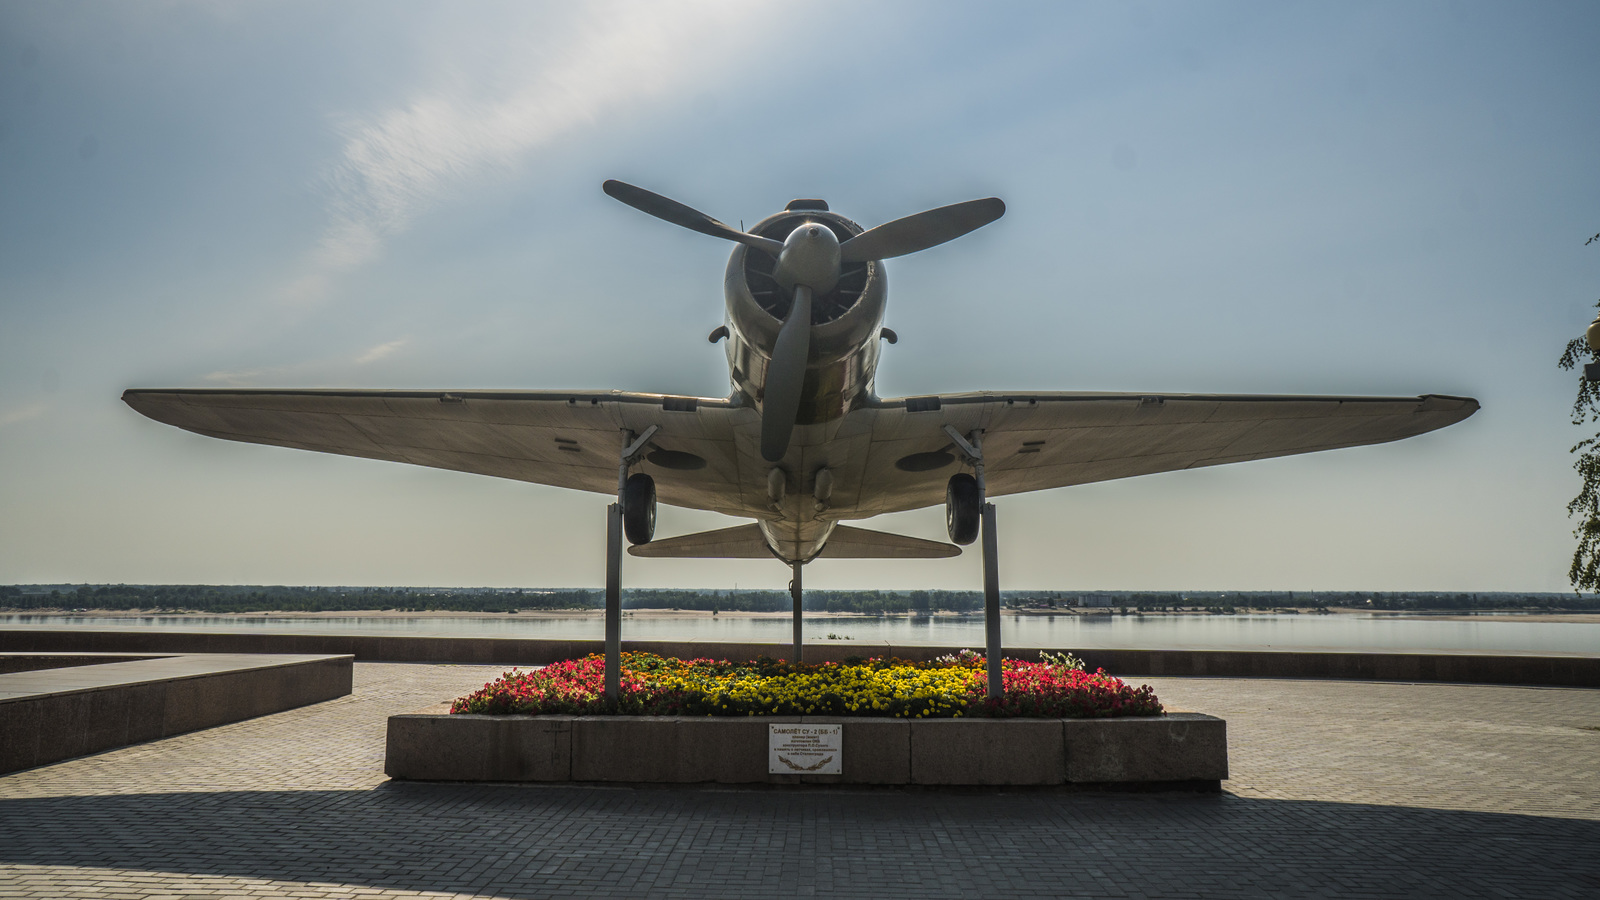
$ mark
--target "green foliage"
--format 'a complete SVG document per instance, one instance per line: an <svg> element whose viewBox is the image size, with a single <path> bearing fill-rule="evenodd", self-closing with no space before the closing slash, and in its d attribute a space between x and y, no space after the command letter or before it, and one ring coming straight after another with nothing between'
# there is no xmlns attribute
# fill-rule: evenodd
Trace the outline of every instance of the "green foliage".
<svg viewBox="0 0 1600 900"><path fill-rule="evenodd" d="M539 610L589 610L603 607L603 592L595 589L513 590L500 589L158 585L0 586L0 609L17 611L75 609L228 613L380 610L509 613ZM1189 592L1017 591L1003 594L1008 605L1050 610L1083 606L1140 611L1209 611L1217 614L1309 608L1320 613L1332 608L1387 610L1600 610L1600 598L1578 594L1525 593L1209 591ZM874 615L920 615L935 612L972 613L982 609L982 595L977 592L941 591L862 591L825 590L806 593L805 609ZM627 589L623 593L623 608L789 612L791 600L787 591Z"/></svg>
<svg viewBox="0 0 1600 900"><path fill-rule="evenodd" d="M1574 532L1577 543L1569 570L1569 580L1575 591L1600 590L1600 434L1580 440L1569 452L1579 455L1573 466L1583 480L1580 491L1567 505L1568 517L1579 516L1579 522ZM1573 425L1588 425L1600 420L1600 382L1594 382L1585 377L1579 380L1578 392L1571 413ZM1568 342L1558 362L1560 369L1571 371L1597 359L1583 337ZM1600 239L1599 234L1585 242L1586 246ZM1600 310L1600 300L1595 304Z"/></svg>
<svg viewBox="0 0 1600 900"><path fill-rule="evenodd" d="M240 613L266 611L311 612L365 610L513 612L520 609L585 609L603 605L603 593L594 590L502 591L487 589L433 589L330 587L178 585L84 585L68 591L55 590L48 593L24 593L17 587L0 588L0 606L16 609L84 609Z"/></svg>
<svg viewBox="0 0 1600 900"><path fill-rule="evenodd" d="M1047 665L1059 668L1082 671L1085 667L1084 661L1068 651L1063 651L1059 653L1055 653L1048 651L1040 651L1039 655L1040 661Z"/></svg>
<svg viewBox="0 0 1600 900"><path fill-rule="evenodd" d="M1136 689L1100 670L1092 674L1068 665L1003 659L1004 696L987 695L984 657L969 652L931 662L912 662L890 658L853 659L805 666L766 658L745 662L706 659L682 660L636 652L623 652L617 698L605 697L605 661L602 655L559 661L534 671L514 670L451 704L451 713L489 715L675 715L708 716L795 715L887 716L907 718L982 716L1093 717L1162 714L1163 708L1149 685Z"/></svg>

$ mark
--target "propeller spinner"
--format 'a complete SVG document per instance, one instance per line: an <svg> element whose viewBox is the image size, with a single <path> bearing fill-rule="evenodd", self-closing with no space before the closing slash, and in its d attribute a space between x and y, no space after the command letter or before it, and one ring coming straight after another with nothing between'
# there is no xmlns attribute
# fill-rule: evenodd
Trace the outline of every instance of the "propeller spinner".
<svg viewBox="0 0 1600 900"><path fill-rule="evenodd" d="M841 276L843 264L903 256L950 241L1000 218L1006 208L999 198L980 199L929 210L879 225L841 243L830 228L812 221L799 225L782 242L738 230L690 207L644 189L610 179L602 184L605 193L636 209L689 230L743 244L775 258L774 278L792 298L791 308L780 329L768 366L762 410L761 451L764 458L775 463L785 456L798 415L809 351L812 299L833 290Z"/></svg>

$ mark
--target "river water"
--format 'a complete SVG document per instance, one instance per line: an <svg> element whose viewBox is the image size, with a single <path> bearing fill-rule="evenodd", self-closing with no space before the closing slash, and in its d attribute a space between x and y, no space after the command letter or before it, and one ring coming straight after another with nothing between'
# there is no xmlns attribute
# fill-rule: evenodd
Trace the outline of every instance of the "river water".
<svg viewBox="0 0 1600 900"><path fill-rule="evenodd" d="M1358 614L1253 614L1225 616L1005 615L1001 635L1006 646L1046 648L1391 651L1600 655L1600 623L1404 618ZM51 629L264 632L311 634L369 634L576 639L603 639L603 619L597 615L549 616L297 616L290 614L221 616L197 615L110 616L2 614L0 629ZM919 644L982 648L984 637L982 616L894 616L878 617L808 618L804 624L806 642L848 640L869 652L872 644ZM791 621L783 617L656 615L645 613L623 619L623 639L787 643L791 638Z"/></svg>

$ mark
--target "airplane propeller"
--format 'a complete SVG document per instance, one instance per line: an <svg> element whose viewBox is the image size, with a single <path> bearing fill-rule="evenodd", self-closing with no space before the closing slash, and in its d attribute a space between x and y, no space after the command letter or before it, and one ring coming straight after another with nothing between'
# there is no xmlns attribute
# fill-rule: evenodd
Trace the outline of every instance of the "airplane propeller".
<svg viewBox="0 0 1600 900"><path fill-rule="evenodd" d="M775 257L782 248L781 242L740 231L690 207L644 189L616 180L607 180L602 185L604 192L618 200L643 212L690 230L755 247Z"/></svg>
<svg viewBox="0 0 1600 900"><path fill-rule="evenodd" d="M781 327L768 366L762 408L761 451L764 458L775 463L785 455L799 411L809 350L812 298L834 290L845 264L905 256L953 240L1000 218L1006 208L999 198L974 200L921 212L874 227L841 243L830 227L812 221L798 226L782 242L736 229L695 209L639 187L608 179L602 189L610 196L645 213L696 232L742 244L776 258L773 276L793 300Z"/></svg>
<svg viewBox="0 0 1600 900"><path fill-rule="evenodd" d="M763 457L770 462L781 460L786 453L799 411L809 348L812 290L804 285L796 285L793 290L793 303L775 342L767 371L761 420L761 450Z"/></svg>
<svg viewBox="0 0 1600 900"><path fill-rule="evenodd" d="M1005 211L1005 204L998 197L963 202L922 212L880 225L850 239L841 245L844 263L887 259L918 252L960 237L1000 218Z"/></svg>

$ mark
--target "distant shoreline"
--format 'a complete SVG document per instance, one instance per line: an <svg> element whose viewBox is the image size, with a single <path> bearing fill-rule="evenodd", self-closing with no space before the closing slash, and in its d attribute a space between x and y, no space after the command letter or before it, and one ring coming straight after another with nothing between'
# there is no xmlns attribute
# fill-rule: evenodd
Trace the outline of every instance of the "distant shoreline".
<svg viewBox="0 0 1600 900"><path fill-rule="evenodd" d="M236 612L177 611L171 610L0 608L0 615L36 615L90 618L143 618L153 616L183 617L332 619L337 618L419 619L438 618L467 618L502 619L513 617L538 619L603 617L603 609L523 610L514 613L442 610L408 611L385 609L301 611L287 610ZM1559 613L1488 610L1474 614L1463 614L1449 609L1436 612L1371 610L1352 608L1282 607L1275 609L1305 615L1368 615L1377 618L1446 621L1487 621L1600 623L1600 613L1586 612ZM789 619L791 611L698 610L642 608L623 610L625 616L639 618L713 618ZM917 617L954 618L982 617L981 610L967 613L944 611L929 613L896 612L882 613L807 611L803 615L808 619L864 619ZM1110 617L1119 615L1119 608L1096 607L1047 609L1005 609L1002 614L1020 617L1061 616ZM1138 617L1209 617L1227 614L1196 609L1179 611L1143 611ZM1272 614L1253 610L1240 612L1234 615ZM1127 616L1136 616L1131 608Z"/></svg>

